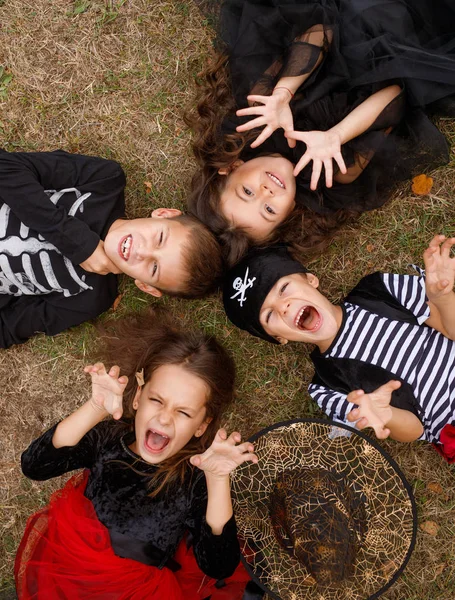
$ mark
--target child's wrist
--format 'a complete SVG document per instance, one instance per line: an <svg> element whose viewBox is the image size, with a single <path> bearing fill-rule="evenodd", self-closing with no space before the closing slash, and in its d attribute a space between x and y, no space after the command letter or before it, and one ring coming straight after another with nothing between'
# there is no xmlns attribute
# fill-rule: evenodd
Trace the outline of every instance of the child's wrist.
<svg viewBox="0 0 455 600"><path fill-rule="evenodd" d="M427 292L427 297L432 303L438 307L443 307L452 305L455 295L454 291L450 291L450 292L443 294L433 296Z"/></svg>
<svg viewBox="0 0 455 600"><path fill-rule="evenodd" d="M92 396L87 403L95 415L100 417L100 420L104 419L109 414L107 410L102 406L99 406L94 400Z"/></svg>
<svg viewBox="0 0 455 600"><path fill-rule="evenodd" d="M345 143L346 139L346 135L341 125L337 124L328 130L327 133L334 135L336 135L339 139L341 144Z"/></svg>
<svg viewBox="0 0 455 600"><path fill-rule="evenodd" d="M286 86L277 86L273 89L272 94L274 96L279 96L281 97L288 103L294 98L294 94L291 89Z"/></svg>
<svg viewBox="0 0 455 600"><path fill-rule="evenodd" d="M226 474L220 475L212 473L208 471L204 471L207 483L207 484L218 485L226 485L227 482L230 486L230 474Z"/></svg>

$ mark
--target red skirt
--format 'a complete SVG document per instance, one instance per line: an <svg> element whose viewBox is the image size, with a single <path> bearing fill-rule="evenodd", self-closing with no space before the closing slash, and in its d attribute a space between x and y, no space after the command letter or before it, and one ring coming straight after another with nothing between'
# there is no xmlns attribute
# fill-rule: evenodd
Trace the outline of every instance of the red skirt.
<svg viewBox="0 0 455 600"><path fill-rule="evenodd" d="M206 576L199 568L191 548L187 548L183 539L174 557L182 568L174 573L167 568L159 569L131 559L121 558L114 554L107 528L101 524L97 517L92 503L84 495L89 473L85 472L72 477L63 488L52 495L49 505L29 518L15 561L15 581L19 600L126 600L202 600L210 595L213 600L240 600L249 577L240 563L233 576L225 581L227 586L219 589L214 586L216 581Z"/></svg>

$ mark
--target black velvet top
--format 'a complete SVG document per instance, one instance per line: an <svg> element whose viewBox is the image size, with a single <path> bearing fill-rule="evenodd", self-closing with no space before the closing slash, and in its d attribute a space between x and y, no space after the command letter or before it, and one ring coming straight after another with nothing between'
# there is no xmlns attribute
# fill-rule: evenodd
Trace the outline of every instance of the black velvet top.
<svg viewBox="0 0 455 600"><path fill-rule="evenodd" d="M205 519L207 503L207 491L204 472L192 468L184 485L176 487L169 493L162 493L154 498L149 497L150 489L147 484L157 467L145 462L127 447L135 439L127 425L106 421L96 426L83 437L77 445L57 449L51 444L56 425L30 444L21 456L22 470L25 476L35 480L46 480L76 469L85 468L90 470L85 495L92 503L99 519L109 532L113 549L117 555L161 568L166 566L176 571L180 566L172 559L185 532L189 532L198 565L205 574L216 579L223 579L232 575L239 561L240 553L234 516L227 522L221 535L214 535Z"/></svg>

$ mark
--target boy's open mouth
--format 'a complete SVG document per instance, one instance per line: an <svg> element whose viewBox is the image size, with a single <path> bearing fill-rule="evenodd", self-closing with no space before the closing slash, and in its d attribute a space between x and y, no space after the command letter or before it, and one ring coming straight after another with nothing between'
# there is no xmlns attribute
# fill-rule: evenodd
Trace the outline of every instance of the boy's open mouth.
<svg viewBox="0 0 455 600"><path fill-rule="evenodd" d="M312 306L303 306L297 314L294 323L299 330L306 331L316 332L320 327L322 323L322 318L318 311Z"/></svg>
<svg viewBox="0 0 455 600"><path fill-rule="evenodd" d="M145 444L148 451L152 453L158 453L164 450L170 441L169 437L154 430L151 429L146 432Z"/></svg>
<svg viewBox="0 0 455 600"><path fill-rule="evenodd" d="M281 188L284 189L286 189L286 187L283 181L277 176L276 175L269 172L266 172L267 176L277 185Z"/></svg>
<svg viewBox="0 0 455 600"><path fill-rule="evenodd" d="M131 234L127 236L126 236L120 241L119 246L119 253L120 257L124 259L126 262L129 258L132 244L132 236Z"/></svg>

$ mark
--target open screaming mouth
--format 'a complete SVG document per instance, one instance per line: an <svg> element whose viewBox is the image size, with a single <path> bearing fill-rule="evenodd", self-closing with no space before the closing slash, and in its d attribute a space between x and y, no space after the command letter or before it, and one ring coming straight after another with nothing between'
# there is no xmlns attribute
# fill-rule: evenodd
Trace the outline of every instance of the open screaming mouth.
<svg viewBox="0 0 455 600"><path fill-rule="evenodd" d="M132 242L132 237L133 236L129 235L121 242L120 247L120 249L121 255L124 260L128 260L130 253L131 246Z"/></svg>
<svg viewBox="0 0 455 600"><path fill-rule="evenodd" d="M153 430L148 430L146 433L146 446L149 451L154 452L160 452L170 443L170 438Z"/></svg>
<svg viewBox="0 0 455 600"><path fill-rule="evenodd" d="M310 306L304 306L299 312L296 317L295 322L296 327L301 330L306 331L317 331L322 323L322 319L318 312L314 307Z"/></svg>

